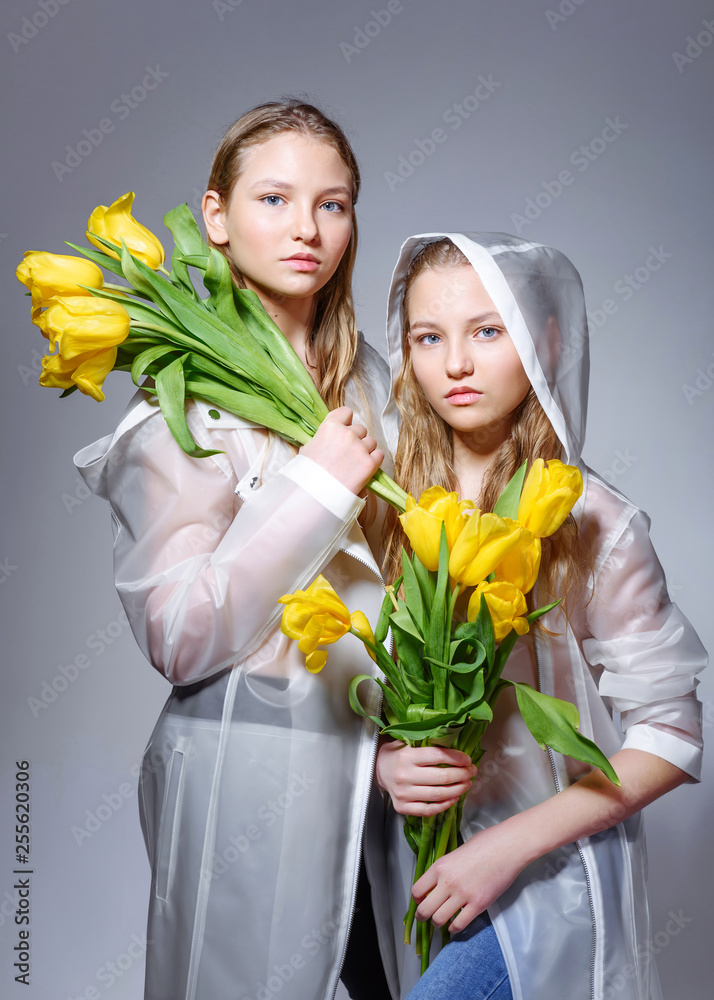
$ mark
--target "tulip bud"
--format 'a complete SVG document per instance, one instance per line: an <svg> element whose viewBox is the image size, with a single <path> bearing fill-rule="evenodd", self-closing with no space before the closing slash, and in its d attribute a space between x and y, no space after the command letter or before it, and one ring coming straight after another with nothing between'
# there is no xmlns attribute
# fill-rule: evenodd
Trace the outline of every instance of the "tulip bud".
<svg viewBox="0 0 714 1000"><path fill-rule="evenodd" d="M449 568L450 577L466 587L475 586L485 580L511 549L517 545L523 533L523 526L509 518L502 518L492 513L482 513L477 510L467 519L466 524L456 541L450 555Z"/></svg>
<svg viewBox="0 0 714 1000"><path fill-rule="evenodd" d="M49 339L51 351L59 343L59 353L65 360L117 346L125 340L130 331L130 317L124 306L115 301L96 297L72 296L55 297L47 309L39 316L38 324L44 335Z"/></svg>
<svg viewBox="0 0 714 1000"><path fill-rule="evenodd" d="M80 286L101 289L104 282L101 270L92 262L83 258L40 251L27 251L16 271L17 278L30 290L32 297L32 320L36 323L41 309L49 305L54 297L66 295L79 296L90 296L91 292Z"/></svg>
<svg viewBox="0 0 714 1000"><path fill-rule="evenodd" d="M130 252L149 267L155 270L162 266L165 256L163 246L155 235L135 220L131 214L131 208L135 196L133 192L127 192L108 207L101 205L94 210L88 221L87 237L90 242L108 256L119 259L119 254L110 250L95 237L100 236L120 248L123 240Z"/></svg>
<svg viewBox="0 0 714 1000"><path fill-rule="evenodd" d="M323 651L316 651L318 645L328 645L335 642L348 632L352 626L348 609L325 578L321 575L304 591L299 590L292 594L283 595L278 602L286 605L281 619L281 630L287 636L298 641L298 647L306 656L306 667L311 672L317 672L322 669L328 655Z"/></svg>
<svg viewBox="0 0 714 1000"><path fill-rule="evenodd" d="M512 584L504 581L496 581L489 583L482 583L475 590L470 599L468 609L468 618L472 621L477 618L480 608L482 595L484 596L493 624L495 640L498 644L514 629L519 636L525 634L530 628L525 616L528 608L522 592Z"/></svg>
<svg viewBox="0 0 714 1000"><path fill-rule="evenodd" d="M426 568L434 571L438 569L441 532L441 524L445 524L448 546L450 551L469 518L464 512L468 509L473 509L475 505L469 500L459 501L456 492L447 493L442 487L434 486L422 493L418 503L409 495L406 502L406 512L399 516L403 529L417 557Z"/></svg>
<svg viewBox="0 0 714 1000"><path fill-rule="evenodd" d="M519 504L518 520L536 536L541 538L553 534L561 525L582 493L582 475L578 467L566 465L555 459L549 461L547 467L542 459L537 459L532 465L524 484Z"/></svg>

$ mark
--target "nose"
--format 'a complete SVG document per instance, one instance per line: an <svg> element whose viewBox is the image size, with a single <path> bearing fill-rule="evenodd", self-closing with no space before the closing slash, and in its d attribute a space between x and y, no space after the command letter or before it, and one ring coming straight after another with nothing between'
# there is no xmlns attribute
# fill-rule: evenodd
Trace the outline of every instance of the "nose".
<svg viewBox="0 0 714 1000"><path fill-rule="evenodd" d="M463 376L469 376L473 374L474 370L473 362L463 343L458 339L450 342L448 352L446 359L445 368L446 373L449 377L457 379Z"/></svg>
<svg viewBox="0 0 714 1000"><path fill-rule="evenodd" d="M318 228L314 212L311 205L305 205L295 204L292 225L292 236L293 240L307 243L311 243L315 241L318 235Z"/></svg>

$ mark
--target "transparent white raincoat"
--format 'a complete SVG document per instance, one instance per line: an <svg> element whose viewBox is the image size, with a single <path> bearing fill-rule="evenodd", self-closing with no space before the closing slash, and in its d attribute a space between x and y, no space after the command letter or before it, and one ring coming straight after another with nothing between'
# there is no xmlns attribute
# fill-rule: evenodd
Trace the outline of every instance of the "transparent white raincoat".
<svg viewBox="0 0 714 1000"><path fill-rule="evenodd" d="M357 519L365 503L321 468L260 428L202 403L188 404L188 422L199 445L224 451L212 458L190 459L176 445L157 406L141 392L114 433L81 450L74 460L91 490L110 501L115 531L114 556L116 585L139 645L152 664L175 685L146 749L140 785L141 820L152 868L145 1000L320 1000L334 995L347 939L375 747L374 727L350 711L347 687L354 674L376 670L359 639L348 635L330 649L328 665L317 675L308 674L296 643L281 635L279 596L307 586L323 572L352 612L359 609L375 622L383 597L381 576ZM387 366L362 342L361 353L368 385L365 400L348 399L362 421L376 430L388 390ZM378 519L367 530L378 541Z"/></svg>
<svg viewBox="0 0 714 1000"><path fill-rule="evenodd" d="M592 601L572 613L569 624L554 611L543 622L559 634L554 639L528 636L518 641L504 673L512 679L525 681L578 706L582 731L610 756L622 746L648 751L670 761L698 780L701 754L701 712L694 690L707 656L689 623L668 597L663 572L649 540L647 516L579 461L585 430L589 364L585 307L579 274L557 250L501 234L446 234L416 235L405 242L393 276L388 312L388 340L393 380L401 363L403 281L410 261L424 244L447 236L460 248L478 273L505 324L541 404L563 444L567 463L579 463L584 475L584 492L573 513L592 547L595 580ZM508 966L514 1000L662 1000L653 958L645 885L646 863L641 815L637 814L621 825L546 855L525 869L511 887L488 909ZM503 693L483 744L488 747L464 809L463 838L551 796L581 775L583 766L552 752L541 752L520 718L514 698ZM415 860L402 834L402 819L389 806L386 819L387 858L367 857L384 960L394 997L404 996L419 977L414 949L401 943Z"/></svg>

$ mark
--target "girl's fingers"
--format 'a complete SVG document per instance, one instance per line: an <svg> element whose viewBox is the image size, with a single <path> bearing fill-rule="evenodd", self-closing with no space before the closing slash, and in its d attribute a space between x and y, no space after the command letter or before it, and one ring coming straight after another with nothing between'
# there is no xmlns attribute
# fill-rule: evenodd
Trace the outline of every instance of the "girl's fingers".
<svg viewBox="0 0 714 1000"><path fill-rule="evenodd" d="M452 798L439 803L414 800L410 802L406 802L395 807L395 811L401 815L421 816L422 817L436 815L445 811L457 802L459 798Z"/></svg>
<svg viewBox="0 0 714 1000"><path fill-rule="evenodd" d="M438 880L430 868L414 884L412 888L412 896L419 904L436 886Z"/></svg>
<svg viewBox="0 0 714 1000"><path fill-rule="evenodd" d="M467 904L461 910L450 924L448 929L451 934L455 934L464 930L475 918L478 914L477 908Z"/></svg>

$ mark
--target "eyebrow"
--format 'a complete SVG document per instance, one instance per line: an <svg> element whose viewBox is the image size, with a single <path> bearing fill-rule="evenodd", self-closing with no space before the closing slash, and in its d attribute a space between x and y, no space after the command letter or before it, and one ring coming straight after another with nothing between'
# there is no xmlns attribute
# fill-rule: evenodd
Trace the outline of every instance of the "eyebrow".
<svg viewBox="0 0 714 1000"><path fill-rule="evenodd" d="M266 186L281 190L290 191L294 191L294 185L279 179L267 177L260 180L251 185L250 190ZM340 185L326 189L320 192L320 196L342 194L352 199L352 192L348 187Z"/></svg>
<svg viewBox="0 0 714 1000"><path fill-rule="evenodd" d="M479 325L486 323L492 323L496 325L504 326L502 319L497 312L492 312L469 318L466 322L466 326ZM418 319L409 323L410 331L421 328L442 329L437 320Z"/></svg>

